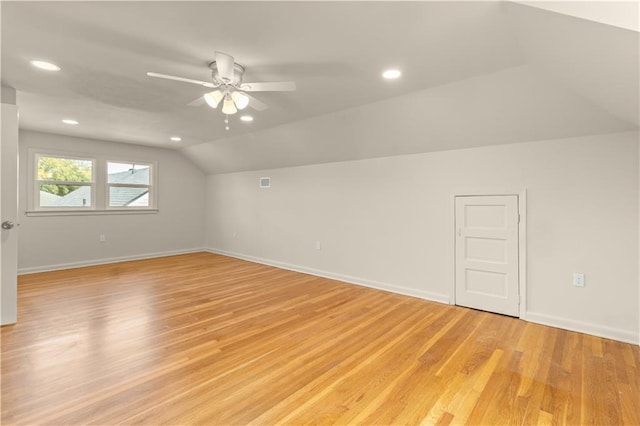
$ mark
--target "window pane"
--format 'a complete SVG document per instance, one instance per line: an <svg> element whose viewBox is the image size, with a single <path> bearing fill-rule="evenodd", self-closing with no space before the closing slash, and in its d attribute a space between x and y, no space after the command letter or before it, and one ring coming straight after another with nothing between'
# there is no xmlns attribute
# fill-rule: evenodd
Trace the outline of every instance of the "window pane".
<svg viewBox="0 0 640 426"><path fill-rule="evenodd" d="M149 207L149 200L148 196L149 188L145 187L141 188L133 187L109 187L109 207Z"/></svg>
<svg viewBox="0 0 640 426"><path fill-rule="evenodd" d="M83 160L52 157L38 157L38 180L49 180L73 182L92 182L92 167L93 165L91 160Z"/></svg>
<svg viewBox="0 0 640 426"><path fill-rule="evenodd" d="M58 185L46 184L40 184L40 191L39 202L41 207L91 207L91 186Z"/></svg>
<svg viewBox="0 0 640 426"><path fill-rule="evenodd" d="M150 183L149 165L142 165L131 163L108 162L107 166L108 170L108 183L117 183L136 184L149 185Z"/></svg>

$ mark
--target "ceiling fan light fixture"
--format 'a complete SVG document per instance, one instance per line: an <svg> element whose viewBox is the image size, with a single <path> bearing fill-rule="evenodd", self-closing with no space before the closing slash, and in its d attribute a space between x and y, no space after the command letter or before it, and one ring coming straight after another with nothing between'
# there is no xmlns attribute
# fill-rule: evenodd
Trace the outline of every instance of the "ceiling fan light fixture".
<svg viewBox="0 0 640 426"><path fill-rule="evenodd" d="M211 107L215 109L223 98L224 98L224 95L222 91L218 90L214 90L214 91L204 94L204 98L207 104Z"/></svg>
<svg viewBox="0 0 640 426"><path fill-rule="evenodd" d="M202 97L190 102L188 106L199 106L203 104L202 99L212 108L216 109L219 104L222 112L225 116L225 129L229 130L228 116L235 114L240 110L244 110L250 104L254 109L261 111L267 108L265 104L248 94L247 92L269 92L292 91L296 90L296 83L289 81L244 83L243 78L246 69L235 61L233 56L216 50L214 60L208 64L211 71L212 81L203 81L190 78L152 72L147 72L147 76L157 78L198 85L210 88L210 92L202 95ZM247 122L252 120L251 116L245 115L240 117L241 121Z"/></svg>
<svg viewBox="0 0 640 426"><path fill-rule="evenodd" d="M223 102L222 112L225 114L230 115L237 113L238 110L233 100L230 95L226 95Z"/></svg>
<svg viewBox="0 0 640 426"><path fill-rule="evenodd" d="M249 103L249 98L244 92L238 91L237 90L232 93L231 92L231 97L236 106L238 110L241 110L247 107Z"/></svg>

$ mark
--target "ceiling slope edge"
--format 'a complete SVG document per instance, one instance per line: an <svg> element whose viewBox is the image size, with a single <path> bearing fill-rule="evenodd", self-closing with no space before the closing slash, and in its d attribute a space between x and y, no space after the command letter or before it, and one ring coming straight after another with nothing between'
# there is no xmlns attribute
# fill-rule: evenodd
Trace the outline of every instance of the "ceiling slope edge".
<svg viewBox="0 0 640 426"><path fill-rule="evenodd" d="M561 85L553 84L526 65L446 85L326 115L290 123L250 134L187 147L179 150L208 174L267 169L470 148L475 147L630 131L635 131L637 127L609 113L598 104L590 101Z"/></svg>
<svg viewBox="0 0 640 426"><path fill-rule="evenodd" d="M616 1L587 1L581 0L565 1L510 0L511 2L570 16L637 32L640 32L639 1L634 0Z"/></svg>

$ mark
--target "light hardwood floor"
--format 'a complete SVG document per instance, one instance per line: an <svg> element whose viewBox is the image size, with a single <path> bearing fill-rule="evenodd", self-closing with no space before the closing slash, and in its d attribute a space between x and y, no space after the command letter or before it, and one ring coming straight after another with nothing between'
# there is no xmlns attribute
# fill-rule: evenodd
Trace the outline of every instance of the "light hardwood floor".
<svg viewBox="0 0 640 426"><path fill-rule="evenodd" d="M572 424L579 425L640 424L639 351L637 346L533 324L516 319L412 298L206 253L178 256L21 276L19 282L19 323L2 329L2 424L361 424Z"/></svg>

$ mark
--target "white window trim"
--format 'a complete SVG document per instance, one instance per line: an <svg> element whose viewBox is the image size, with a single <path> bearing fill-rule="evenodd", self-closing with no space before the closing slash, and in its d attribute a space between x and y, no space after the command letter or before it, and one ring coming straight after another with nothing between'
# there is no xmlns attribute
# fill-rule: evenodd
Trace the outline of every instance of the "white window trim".
<svg viewBox="0 0 640 426"><path fill-rule="evenodd" d="M27 209L25 213L28 216L61 216L127 214L151 214L158 213L158 162L154 160L112 156L80 153L47 149L28 148ZM93 161L92 176L91 207L39 207L39 195L39 183L37 177L37 156L48 156L62 158L89 160ZM116 162L138 164L151 166L149 190L149 207L134 206L119 207L109 207L108 192L109 185L107 181L107 162ZM147 186L147 185L133 185L134 187Z"/></svg>
<svg viewBox="0 0 640 426"><path fill-rule="evenodd" d="M97 159L92 155L85 155L77 153L69 153L60 151L29 149L29 174L28 187L31 192L28 197L28 211L48 212L77 211L91 211L96 210L97 169L98 165ZM91 195L90 206L86 207L48 207L46 206L42 207L39 205L40 181L37 176L38 168L38 159L41 157L48 157L70 159L83 160L92 162L92 182L88 183L84 182L74 182L54 181L59 184L71 184L81 186L91 186Z"/></svg>

